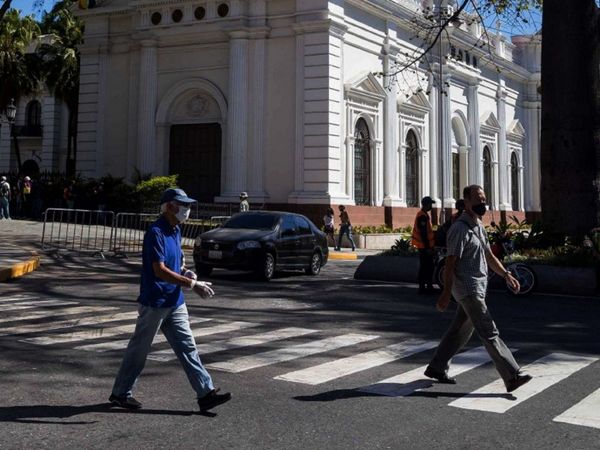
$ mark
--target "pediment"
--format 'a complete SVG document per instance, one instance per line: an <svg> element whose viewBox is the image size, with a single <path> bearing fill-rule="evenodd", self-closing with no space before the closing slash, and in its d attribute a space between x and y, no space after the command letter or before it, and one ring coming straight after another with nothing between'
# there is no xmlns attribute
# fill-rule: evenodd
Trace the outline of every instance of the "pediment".
<svg viewBox="0 0 600 450"><path fill-rule="evenodd" d="M524 137L526 133L524 128L521 123L518 119L514 119L510 124L507 130L507 134L513 135L520 138Z"/></svg>
<svg viewBox="0 0 600 450"><path fill-rule="evenodd" d="M488 112L481 117L480 123L482 127L486 127L494 130L499 131L501 127L500 124L495 116L493 112Z"/></svg>
<svg viewBox="0 0 600 450"><path fill-rule="evenodd" d="M368 72L359 76L345 84L345 90L347 94L360 95L375 99L381 100L386 96L386 92L372 72Z"/></svg>
<svg viewBox="0 0 600 450"><path fill-rule="evenodd" d="M398 107L405 109L414 109L423 112L427 112L431 110L431 105L426 95L421 91L419 91L407 99L405 99L401 96L398 97Z"/></svg>

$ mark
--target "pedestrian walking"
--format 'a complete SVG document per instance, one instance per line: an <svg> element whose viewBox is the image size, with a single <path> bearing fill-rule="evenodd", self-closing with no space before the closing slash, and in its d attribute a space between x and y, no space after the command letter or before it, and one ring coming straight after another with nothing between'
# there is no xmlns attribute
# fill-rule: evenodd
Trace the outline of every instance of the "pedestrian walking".
<svg viewBox="0 0 600 450"><path fill-rule="evenodd" d="M248 200L248 196L247 192L241 192L240 195L240 200L239 211L242 212L246 212L250 210L250 205Z"/></svg>
<svg viewBox="0 0 600 450"><path fill-rule="evenodd" d="M338 239L337 248L334 249L340 252L343 235L347 235L347 236L352 248L352 251L355 251L355 244L353 240L352 233L352 228L349 216L346 210L344 205L339 205L340 216L340 229Z"/></svg>
<svg viewBox="0 0 600 450"><path fill-rule="evenodd" d="M143 369L155 335L161 330L177 356L185 371L191 385L197 395L199 407L202 412L210 409L231 399L231 393L219 394L215 388L211 377L201 362L190 326L188 313L181 288L187 288L203 298L211 297L214 293L209 283L198 281L196 274L183 266L180 224L189 219L190 205L196 201L189 198L183 190L171 188L163 192L161 199L161 217L150 226L144 237L142 259L143 265L139 298L139 313L134 333L130 340L114 384L109 401L118 406L129 409L139 409L143 405L131 395L135 385Z"/></svg>
<svg viewBox="0 0 600 450"><path fill-rule="evenodd" d="M71 180L65 187L63 191L63 199L65 203L67 209L75 209L76 189L76 180Z"/></svg>
<svg viewBox="0 0 600 450"><path fill-rule="evenodd" d="M431 221L429 214L434 203L433 198L426 196L421 199L421 208L416 215L412 232L412 238L411 242L414 247L418 249L419 257L419 270L418 272L419 294L432 293L436 291L433 287L434 253L435 244Z"/></svg>
<svg viewBox="0 0 600 450"><path fill-rule="evenodd" d="M438 310L445 311L452 296L457 300L457 308L453 321L440 343L433 358L425 370L425 375L442 383L455 384L456 380L448 376L449 361L465 346L474 330L480 338L504 382L507 392L512 392L533 378L529 375L522 373L511 352L502 340L486 304L486 296L488 277L488 267L505 279L511 289L517 291L520 287L518 282L512 275L492 253L487 236L481 220L486 211L486 198L483 188L477 185L472 185L464 188L465 211L449 230L445 273L444 288L437 302Z"/></svg>
<svg viewBox="0 0 600 450"><path fill-rule="evenodd" d="M325 233L328 240L328 246L329 244L329 239L331 239L332 245L335 246L334 229L334 210L329 206L325 215L323 218L323 229Z"/></svg>
<svg viewBox="0 0 600 450"><path fill-rule="evenodd" d="M11 197L11 190L10 185L7 181L6 175L5 176L0 177L0 219L11 220L9 208Z"/></svg>

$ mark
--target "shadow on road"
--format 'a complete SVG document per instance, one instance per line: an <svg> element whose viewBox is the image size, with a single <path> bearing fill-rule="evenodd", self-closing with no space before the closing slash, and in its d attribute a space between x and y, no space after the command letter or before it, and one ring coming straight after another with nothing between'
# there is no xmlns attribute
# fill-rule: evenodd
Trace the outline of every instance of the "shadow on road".
<svg viewBox="0 0 600 450"><path fill-rule="evenodd" d="M129 414L159 415L176 416L186 416L199 415L198 411L185 411L150 409L144 409L133 411L117 408L109 403L99 403L95 404L77 406L61 405L39 405L0 407L0 422L41 423L50 424L73 425L98 423L95 421L75 421L45 420L46 419L64 419L88 413L106 413ZM213 413L204 413L205 416L213 417Z"/></svg>

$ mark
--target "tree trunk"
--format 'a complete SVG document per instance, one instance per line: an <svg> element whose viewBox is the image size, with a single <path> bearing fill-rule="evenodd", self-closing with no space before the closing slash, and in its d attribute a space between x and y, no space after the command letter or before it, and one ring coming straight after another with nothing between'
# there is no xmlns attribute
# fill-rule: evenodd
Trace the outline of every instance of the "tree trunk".
<svg viewBox="0 0 600 450"><path fill-rule="evenodd" d="M566 6L563 0L544 0L542 30L543 39L542 52L542 119L541 142L541 193L543 221L550 231L579 237L599 225L598 178L600 147L599 99L600 89L598 34L596 23L598 12L593 0L579 0Z"/></svg>
<svg viewBox="0 0 600 450"><path fill-rule="evenodd" d="M1 7L0 8L0 21L1 21L8 10L10 9L12 0L4 0Z"/></svg>

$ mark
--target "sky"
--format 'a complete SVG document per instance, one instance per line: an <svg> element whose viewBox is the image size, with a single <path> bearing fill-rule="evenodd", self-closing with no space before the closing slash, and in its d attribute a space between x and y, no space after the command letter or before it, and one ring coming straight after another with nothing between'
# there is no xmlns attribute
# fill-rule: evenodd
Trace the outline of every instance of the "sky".
<svg viewBox="0 0 600 450"><path fill-rule="evenodd" d="M501 24L501 30L505 35L528 34L533 34L539 30L541 26L541 17L539 12L532 12L529 18L529 24L520 24L517 26L512 26L512 24L506 23ZM13 8L21 10L23 14L34 14L38 19L40 14L33 9L34 0L12 0L12 6ZM485 22L489 30L496 30L496 18L488 17ZM49 10L54 3L54 0L44 0L45 8Z"/></svg>

